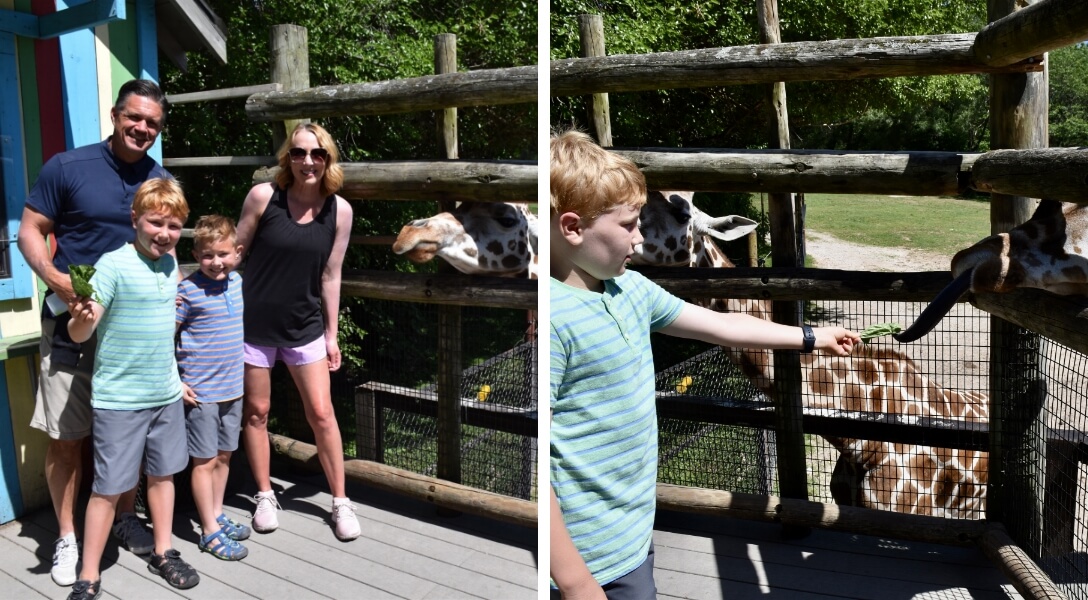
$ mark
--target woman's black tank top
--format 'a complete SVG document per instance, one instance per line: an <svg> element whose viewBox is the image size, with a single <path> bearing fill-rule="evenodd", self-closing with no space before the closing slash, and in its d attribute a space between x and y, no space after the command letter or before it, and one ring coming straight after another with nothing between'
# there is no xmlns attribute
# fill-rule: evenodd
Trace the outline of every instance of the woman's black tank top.
<svg viewBox="0 0 1088 600"><path fill-rule="evenodd" d="M303 224L296 223L290 216L286 190L276 188L256 228L243 275L245 341L250 344L274 347L299 347L317 339L325 332L321 308L321 278L333 246L336 226L336 197L330 195L313 221Z"/></svg>

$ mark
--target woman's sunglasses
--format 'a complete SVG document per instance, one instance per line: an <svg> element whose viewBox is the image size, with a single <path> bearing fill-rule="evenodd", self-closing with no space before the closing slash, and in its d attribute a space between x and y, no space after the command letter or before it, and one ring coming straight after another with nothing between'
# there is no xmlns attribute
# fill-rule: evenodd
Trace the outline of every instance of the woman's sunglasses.
<svg viewBox="0 0 1088 600"><path fill-rule="evenodd" d="M288 153L292 162L303 162L308 153L312 158L314 162L326 162L328 155L328 151L322 147L314 148L308 152L306 149L295 147L290 149Z"/></svg>

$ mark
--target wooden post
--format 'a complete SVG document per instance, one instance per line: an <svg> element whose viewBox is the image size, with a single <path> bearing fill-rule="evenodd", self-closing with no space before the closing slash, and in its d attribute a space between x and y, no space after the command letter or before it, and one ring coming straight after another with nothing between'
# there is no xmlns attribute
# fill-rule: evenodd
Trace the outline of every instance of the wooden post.
<svg viewBox="0 0 1088 600"><path fill-rule="evenodd" d="M461 310L459 306L439 306L438 311L438 340L437 361L438 365L437 386L438 403L437 426L437 477L457 483L461 483L461 420L460 416L461 398L462 329ZM457 108L447 108L437 112L437 131L440 159L454 159L458 158L457 137ZM438 34L434 40L434 66L436 74L456 72L456 36L452 34ZM440 211L452 211L457 202L442 200L439 204ZM439 272L453 272L453 268L444 262L439 262ZM449 510L440 508L439 513L448 514Z"/></svg>
<svg viewBox="0 0 1088 600"><path fill-rule="evenodd" d="M800 356L797 351L775 350L774 355L774 381L776 425L780 493L783 497L807 499L807 471L804 436L802 426L802 410ZM803 233L797 225L793 193L770 193L769 197L773 264L777 267L803 266L804 258L798 254L799 238ZM774 133L770 136L769 148L790 149L785 83L777 81L769 90L773 111L770 122ZM760 0L757 5L761 44L780 44L777 0ZM774 322L795 326L801 325L803 303L796 301L774 301L772 310ZM805 528L785 528L787 535L793 536L807 534Z"/></svg>
<svg viewBox="0 0 1088 600"><path fill-rule="evenodd" d="M606 56L603 22L601 15L584 14L578 16L581 51L581 58L596 57ZM588 121L593 130L592 133L602 147L609 147L613 146L610 124L609 97L607 93L597 93L589 96L587 100Z"/></svg>
<svg viewBox="0 0 1088 600"><path fill-rule="evenodd" d="M991 444L987 519L1004 523L1010 536L1032 556L1039 556L1042 550L1042 493L1045 483L1045 409L1045 389L1041 373L1039 336L996 317L991 317L990 387L992 402L990 412ZM1041 73L992 75L990 79L991 148L1039 148L1047 146L1048 78L1045 68ZM995 194L991 195L991 233L1003 233L1029 219L1036 203L1032 198ZM988 0L988 17L991 22L1011 14L1018 6L1031 5L1035 1Z"/></svg>
<svg viewBox="0 0 1088 600"><path fill-rule="evenodd" d="M300 26L287 24L273 26L270 33L271 67L271 83L280 83L284 91L310 88L308 54L308 39L307 28ZM299 123L308 122L308 119L292 119L273 125L273 151L277 151L285 141L287 135Z"/></svg>

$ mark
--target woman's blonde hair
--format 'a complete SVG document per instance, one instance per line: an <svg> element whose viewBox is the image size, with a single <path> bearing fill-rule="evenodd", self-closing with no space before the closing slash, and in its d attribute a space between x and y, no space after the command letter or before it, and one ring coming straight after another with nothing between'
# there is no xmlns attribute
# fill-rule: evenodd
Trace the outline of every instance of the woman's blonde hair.
<svg viewBox="0 0 1088 600"><path fill-rule="evenodd" d="M224 240L235 246L236 240L236 228L234 220L227 216L213 214L201 216L196 222L193 233L194 248L199 249L205 245Z"/></svg>
<svg viewBox="0 0 1088 600"><path fill-rule="evenodd" d="M146 181L140 185L135 194L132 205L132 211L137 219L147 212L162 212L179 219L183 222L188 218L189 208L181 187L175 179L155 178Z"/></svg>
<svg viewBox="0 0 1088 600"><path fill-rule="evenodd" d="M639 208L646 203L646 188L645 177L634 163L625 157L602 148L588 134L575 130L569 130L552 134L550 142L550 176L551 210L554 217L566 212L574 212L584 219L591 221L619 205L627 205Z"/></svg>
<svg viewBox="0 0 1088 600"><path fill-rule="evenodd" d="M294 177L290 167L291 163L289 151L294 145L293 137L303 131L307 131L315 135L319 146L328 152L328 157L325 162L324 174L320 183L320 190L323 197L336 193L342 188L344 176L343 170L339 162L339 155L337 145L329 133L322 127L314 123L299 123L281 146L277 154L279 169L275 176L275 182L281 189L288 189L294 182Z"/></svg>

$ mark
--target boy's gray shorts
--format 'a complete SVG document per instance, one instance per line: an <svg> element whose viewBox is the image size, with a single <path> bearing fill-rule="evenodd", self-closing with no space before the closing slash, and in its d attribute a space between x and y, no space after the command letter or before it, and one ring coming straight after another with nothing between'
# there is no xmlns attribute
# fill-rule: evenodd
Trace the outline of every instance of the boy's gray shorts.
<svg viewBox="0 0 1088 600"><path fill-rule="evenodd" d="M95 493L108 496L122 493L134 488L138 481L141 461L145 460L145 473L150 476L161 477L169 476L181 471L187 466L189 459L186 449L186 430L181 399L161 407L133 410L93 409L93 435L95 478L92 489Z"/></svg>
<svg viewBox="0 0 1088 600"><path fill-rule="evenodd" d="M242 403L239 398L231 401L199 403L195 406L185 406L185 414L189 456L202 459L214 458L220 452L232 452L237 449L242 415Z"/></svg>

